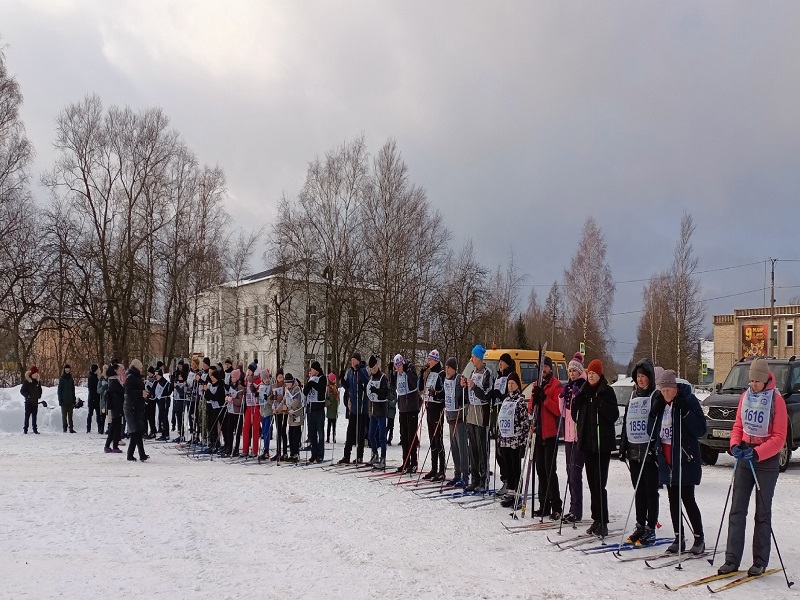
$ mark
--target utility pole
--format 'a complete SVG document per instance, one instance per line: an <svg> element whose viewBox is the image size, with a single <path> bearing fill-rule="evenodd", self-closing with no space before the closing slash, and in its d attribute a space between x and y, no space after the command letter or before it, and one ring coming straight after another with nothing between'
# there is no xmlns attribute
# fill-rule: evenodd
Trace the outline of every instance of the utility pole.
<svg viewBox="0 0 800 600"><path fill-rule="evenodd" d="M769 259L771 263L771 288L770 311L770 321L768 335L768 347L767 356L774 356L774 348L777 342L777 340L773 338L775 326L774 324L775 316L775 264L778 259L774 259L770 257Z"/></svg>

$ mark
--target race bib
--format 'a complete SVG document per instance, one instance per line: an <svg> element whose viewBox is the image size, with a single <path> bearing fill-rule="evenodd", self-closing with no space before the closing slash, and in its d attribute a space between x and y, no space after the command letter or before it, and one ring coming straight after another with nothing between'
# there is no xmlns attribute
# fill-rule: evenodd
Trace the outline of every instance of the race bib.
<svg viewBox="0 0 800 600"><path fill-rule="evenodd" d="M212 408L217 409L221 408L220 407L219 403L216 401L211 401L211 404Z"/></svg>
<svg viewBox="0 0 800 600"><path fill-rule="evenodd" d="M673 417L672 404L668 403L665 407L661 423L660 437L662 444L672 445L673 435Z"/></svg>
<svg viewBox="0 0 800 600"><path fill-rule="evenodd" d="M426 395L428 389L435 389L436 385L439 375L440 374L436 372L432 372L428 374L426 381ZM433 396L428 396L433 400Z"/></svg>
<svg viewBox="0 0 800 600"><path fill-rule="evenodd" d="M456 384L456 379L448 380L447 378L444 382L445 404L446 410L451 411L456 410L455 402Z"/></svg>
<svg viewBox="0 0 800 600"><path fill-rule="evenodd" d="M759 393L755 393L748 389L742 402L740 413L741 415L743 430L750 436L759 437L767 437L769 434L769 423L774 393L774 389L763 391Z"/></svg>
<svg viewBox="0 0 800 600"><path fill-rule="evenodd" d="M508 399L502 403L498 413L498 427L501 437L506 438L514 437L514 419L517 401Z"/></svg>
<svg viewBox="0 0 800 600"><path fill-rule="evenodd" d="M475 392L475 388L480 388L482 384L483 380L483 372L478 373L473 371L471 378L474 383L474 387L469 390L469 403L472 405L482 405L483 401L476 396Z"/></svg>
<svg viewBox="0 0 800 600"><path fill-rule="evenodd" d="M268 402L268 398L271 392L271 385L262 385L259 389L259 393L258 402L260 406L265 406Z"/></svg>
<svg viewBox="0 0 800 600"><path fill-rule="evenodd" d="M500 392L501 396L506 394L508 376L503 376L503 377L499 377L495 380L494 385L494 389Z"/></svg>
<svg viewBox="0 0 800 600"><path fill-rule="evenodd" d="M398 396L404 396L408 395L409 391L407 373L399 373L397 376L396 388L396 392Z"/></svg>
<svg viewBox="0 0 800 600"><path fill-rule="evenodd" d="M626 431L628 440L632 443L639 444L644 444L648 443L649 438L647 429L651 403L651 396L645 396L643 397L635 397L630 399L627 415Z"/></svg>

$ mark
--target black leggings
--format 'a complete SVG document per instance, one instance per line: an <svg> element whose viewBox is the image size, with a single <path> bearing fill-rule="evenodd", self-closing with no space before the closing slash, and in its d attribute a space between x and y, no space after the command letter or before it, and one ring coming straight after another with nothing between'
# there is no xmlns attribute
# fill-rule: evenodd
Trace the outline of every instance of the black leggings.
<svg viewBox="0 0 800 600"><path fill-rule="evenodd" d="M535 447L534 451L536 471L538 479L538 496L540 509L546 514L553 512L561 512L562 508L556 465L554 460L557 450L558 437L553 437L544 439L537 435L535 441Z"/></svg>
<svg viewBox="0 0 800 600"><path fill-rule="evenodd" d="M701 513L696 502L694 491L695 485L685 485L683 486L667 486L671 517L675 534L685 538L682 520L680 514L680 502L682 500L685 513L693 530L694 535L703 536L703 529Z"/></svg>
<svg viewBox="0 0 800 600"><path fill-rule="evenodd" d="M607 486L610 458L610 452L599 453L587 451L584 453L586 474L591 496L591 516L593 520L599 521L604 524L608 524L609 520L608 513L608 507Z"/></svg>
<svg viewBox="0 0 800 600"><path fill-rule="evenodd" d="M143 439L143 431L137 431L130 434L129 444L128 449L127 456L129 459L134 457L134 452L138 447L139 457L142 460L146 455L144 450Z"/></svg>
<svg viewBox="0 0 800 600"><path fill-rule="evenodd" d="M289 450L287 434L288 415L285 413L275 413L276 431L276 452L278 456L283 456L288 455Z"/></svg>
<svg viewBox="0 0 800 600"><path fill-rule="evenodd" d="M329 418L327 420L327 438L330 438L331 432L332 430L333 432L333 436L335 440L336 434L336 425L337 419L333 419Z"/></svg>
<svg viewBox="0 0 800 600"><path fill-rule="evenodd" d="M658 466L655 461L647 460L642 471L642 463L635 461L630 461L630 472L632 483L635 487L638 479L638 487L635 494L636 520L637 524L655 529L658 523L659 509L659 479Z"/></svg>
<svg viewBox="0 0 800 600"><path fill-rule="evenodd" d="M525 447L523 444L520 448L502 447L500 449L506 469L506 479L505 481L509 495L516 493L519 484L521 473L521 467L522 459L525 451Z"/></svg>
<svg viewBox="0 0 800 600"><path fill-rule="evenodd" d="M111 413L111 420L109 424L109 430L106 441L105 446L107 448L113 447L118 449L119 442L121 437L122 423L121 414L115 413Z"/></svg>

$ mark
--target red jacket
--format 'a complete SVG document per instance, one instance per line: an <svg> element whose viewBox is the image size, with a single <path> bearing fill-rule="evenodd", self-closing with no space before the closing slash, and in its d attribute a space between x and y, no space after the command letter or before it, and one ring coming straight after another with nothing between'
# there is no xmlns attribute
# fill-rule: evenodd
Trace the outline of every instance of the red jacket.
<svg viewBox="0 0 800 600"><path fill-rule="evenodd" d="M540 410L541 429L543 438L547 439L558 436L560 409L560 395L562 391L562 384L552 373L549 380L544 386L545 399ZM535 391L536 383L534 383L528 409L529 413L533 413L533 400Z"/></svg>
<svg viewBox="0 0 800 600"><path fill-rule="evenodd" d="M785 401L776 388L774 376L771 372L765 390L774 389L773 398L774 414L769 426L769 437L752 437L746 434L743 430L741 414L741 405L748 391L742 392L731 436L730 445L731 450L742 441L756 446L755 453L759 462L772 457L779 453L784 443L787 433L787 411Z"/></svg>

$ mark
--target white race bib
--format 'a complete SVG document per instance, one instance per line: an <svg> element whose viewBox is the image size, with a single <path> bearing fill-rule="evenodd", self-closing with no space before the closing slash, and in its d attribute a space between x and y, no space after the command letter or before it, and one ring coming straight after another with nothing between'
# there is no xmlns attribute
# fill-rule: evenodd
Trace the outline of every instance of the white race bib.
<svg viewBox="0 0 800 600"><path fill-rule="evenodd" d="M749 436L760 437L767 437L769 434L769 423L774 393L774 389L763 391L759 393L754 393L749 387L742 402L740 413L741 415L743 429Z"/></svg>
<svg viewBox="0 0 800 600"><path fill-rule="evenodd" d="M318 402L318 392L316 388L312 387L311 391L309 393L306 397L307 402ZM319 380L319 375L314 377L310 377L308 380L316 384Z"/></svg>
<svg viewBox="0 0 800 600"><path fill-rule="evenodd" d="M211 401L211 404L212 408L217 409L221 408L220 407L219 403L216 401Z"/></svg>
<svg viewBox="0 0 800 600"><path fill-rule="evenodd" d="M661 423L660 437L662 444L672 445L673 435L673 417L672 404L670 403L665 406Z"/></svg>
<svg viewBox="0 0 800 600"><path fill-rule="evenodd" d="M483 380L483 372L472 372L471 378L474 383L474 387L469 390L469 403L472 405L482 405L484 402L476 396L475 391L475 387L481 388Z"/></svg>
<svg viewBox="0 0 800 600"><path fill-rule="evenodd" d="M426 394L428 394L428 389L435 389L438 377L439 377L439 373L435 372L432 372L428 374L426 381ZM433 400L433 396L428 395L430 399Z"/></svg>
<svg viewBox="0 0 800 600"><path fill-rule="evenodd" d="M628 440L632 443L639 444L646 444L649 438L647 429L651 403L651 396L645 396L643 397L634 397L630 399L627 415L626 430Z"/></svg>
<svg viewBox="0 0 800 600"><path fill-rule="evenodd" d="M258 402L260 406L265 406L268 402L268 398L271 392L271 386L262 384L259 388Z"/></svg>
<svg viewBox="0 0 800 600"><path fill-rule="evenodd" d="M456 380L455 378L451 380L447 378L444 382L445 404L446 410L451 411L456 410L455 402L456 384Z"/></svg>
<svg viewBox="0 0 800 600"><path fill-rule="evenodd" d="M396 392L398 396L405 396L409 394L408 381L407 375L404 371L403 373L398 373L397 377L396 388Z"/></svg>
<svg viewBox="0 0 800 600"><path fill-rule="evenodd" d="M498 413L498 427L501 437L506 438L514 437L514 420L516 407L517 403L516 400L507 399L502 404Z"/></svg>

